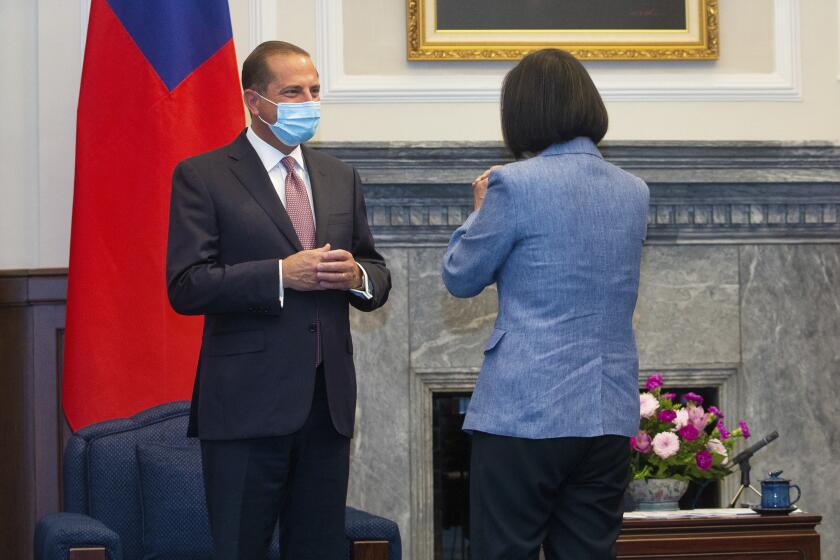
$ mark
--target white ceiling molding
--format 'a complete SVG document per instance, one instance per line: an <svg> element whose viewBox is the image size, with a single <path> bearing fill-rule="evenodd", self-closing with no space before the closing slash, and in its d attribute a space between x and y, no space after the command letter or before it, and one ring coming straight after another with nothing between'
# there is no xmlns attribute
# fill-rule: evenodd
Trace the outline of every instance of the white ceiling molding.
<svg viewBox="0 0 840 560"><path fill-rule="evenodd" d="M677 71L650 73L635 72L631 62L620 72L592 72L592 77L606 101L801 101L800 0L774 0L774 71L767 73L711 73L700 75ZM428 102L498 102L502 75L460 76L456 74L411 75L346 74L344 70L343 35L343 0L315 0L316 18L316 65L320 72L322 101L334 103ZM262 5L268 0L254 0Z"/></svg>
<svg viewBox="0 0 840 560"><path fill-rule="evenodd" d="M277 0L249 0L248 12L249 14L249 52L253 51L258 45L265 41L275 39L277 35Z"/></svg>

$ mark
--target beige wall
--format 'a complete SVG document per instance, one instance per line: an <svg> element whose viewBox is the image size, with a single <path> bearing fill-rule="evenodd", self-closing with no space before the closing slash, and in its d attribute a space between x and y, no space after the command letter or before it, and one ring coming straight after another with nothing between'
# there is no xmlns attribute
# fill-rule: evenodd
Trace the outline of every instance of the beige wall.
<svg viewBox="0 0 840 560"><path fill-rule="evenodd" d="M596 63L587 64L607 101L612 123L607 140L767 140L840 142L840 48L838 0L721 0L721 58L718 62ZM316 56L326 86L321 129L316 141L497 141L501 139L495 85L512 64L501 62L408 63L405 59L405 0L230 0L235 42L240 61L258 41L277 37L300 44ZM0 59L4 76L15 76L0 88L2 157L0 179L0 269L63 267L67 265L72 197L75 121L87 0L4 0L0 5ZM478 94L466 97L457 91L446 97L450 84L477 84ZM777 47L793 61L789 69L778 67ZM778 36L779 23L794 23L792 35ZM324 39L328 30L337 31L340 41ZM409 101L401 91L413 88L416 95ZM342 4L345 9L337 15L328 11ZM417 102L432 97L446 101Z"/></svg>
<svg viewBox="0 0 840 560"><path fill-rule="evenodd" d="M37 83L37 52L36 45L37 11L34 5L21 1L0 4L0 72L6 76L0 89L0 167L0 269L22 265L39 252L37 227L38 195L35 179L37 175L37 136L34 129L37 125L34 112Z"/></svg>
<svg viewBox="0 0 840 560"><path fill-rule="evenodd" d="M789 5L799 10L798 40L781 42L794 50L793 80L800 74L799 95L783 101L767 100L760 96L744 100L673 100L660 93L654 100L616 100L616 95L605 94L612 122L607 140L665 139L686 140L821 140L840 141L840 82L838 78L838 0L781 1L769 0L720 0L721 24L721 60L714 62L594 62L586 64L599 84L658 74L663 84L678 83L686 77L700 79L714 89L715 81L737 79L744 83L776 72L774 57L778 37L774 36L775 17L790 18ZM401 102L325 104L319 140L500 140L497 101L449 101L436 103ZM501 76L513 64L504 62L407 62L405 55L405 2L398 0L345 0L343 55L345 73L354 77L379 76L413 78L424 77L441 82L451 78ZM317 53L316 32L307 35L299 28L294 31L294 38ZM305 24L315 24L315 3L306 8ZM281 34L293 27L281 17L278 29ZM294 2L280 1L280 11L291 10Z"/></svg>

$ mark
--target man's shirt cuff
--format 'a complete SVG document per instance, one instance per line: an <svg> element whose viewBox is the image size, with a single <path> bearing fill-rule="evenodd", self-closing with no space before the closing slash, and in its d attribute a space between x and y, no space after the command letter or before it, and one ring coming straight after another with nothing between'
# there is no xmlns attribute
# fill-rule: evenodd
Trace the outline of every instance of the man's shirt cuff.
<svg viewBox="0 0 840 560"><path fill-rule="evenodd" d="M283 307L284 299L283 275L282 272L282 264L283 260L281 258L278 262L279 280L279 294L278 298L280 303L281 308Z"/></svg>
<svg viewBox="0 0 840 560"><path fill-rule="evenodd" d="M367 273L363 266L357 262L357 266L361 269L363 276L363 284L365 288L364 290L350 289L350 293L358 297L360 297L366 300L369 300L373 298L372 289Z"/></svg>

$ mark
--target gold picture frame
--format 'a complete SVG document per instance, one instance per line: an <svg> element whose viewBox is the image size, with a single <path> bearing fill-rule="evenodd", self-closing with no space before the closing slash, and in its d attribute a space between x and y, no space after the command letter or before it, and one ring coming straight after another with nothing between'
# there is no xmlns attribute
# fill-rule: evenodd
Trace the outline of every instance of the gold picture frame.
<svg viewBox="0 0 840 560"><path fill-rule="evenodd" d="M430 60L445 61L468 60L516 60L533 51L549 47L563 48L582 60L715 60L719 58L718 0L684 0L684 28L666 29L589 29L438 29L437 8L447 2L457 2L463 0L407 0L407 51L409 60ZM518 5L524 9L526 0L495 0ZM531 7L538 6L541 0L532 0Z"/></svg>

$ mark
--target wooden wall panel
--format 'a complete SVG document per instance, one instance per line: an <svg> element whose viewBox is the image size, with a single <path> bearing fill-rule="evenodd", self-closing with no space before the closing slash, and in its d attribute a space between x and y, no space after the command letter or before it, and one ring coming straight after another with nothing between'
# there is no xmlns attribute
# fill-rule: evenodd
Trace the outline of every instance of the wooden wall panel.
<svg viewBox="0 0 840 560"><path fill-rule="evenodd" d="M32 559L32 537L35 523L43 514L61 510L61 457L65 441L70 431L61 412L60 397L60 381L66 293L66 273L60 269L34 272L20 271L0 272L0 456L3 462L0 466L0 558L27 560Z"/></svg>

